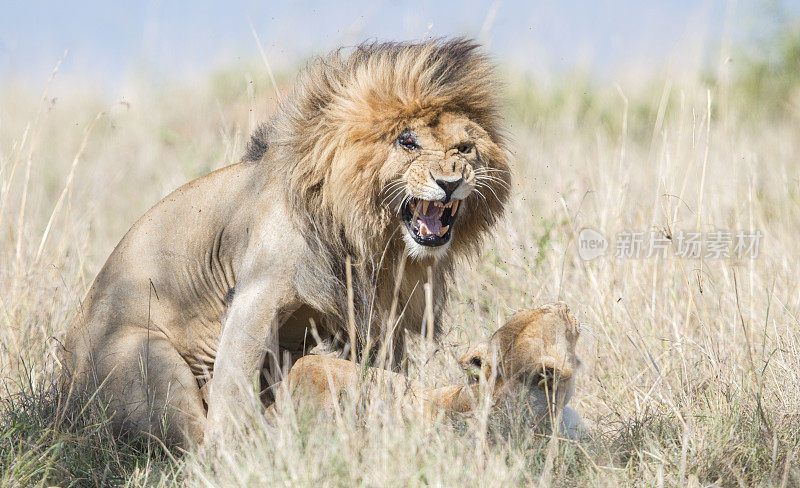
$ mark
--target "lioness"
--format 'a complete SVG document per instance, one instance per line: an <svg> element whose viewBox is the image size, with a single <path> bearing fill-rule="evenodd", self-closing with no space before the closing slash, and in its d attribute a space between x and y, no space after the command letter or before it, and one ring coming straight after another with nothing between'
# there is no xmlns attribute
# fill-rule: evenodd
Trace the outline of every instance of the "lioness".
<svg viewBox="0 0 800 488"><path fill-rule="evenodd" d="M372 43L314 60L299 75L292 94L282 101L276 114L253 134L243 161L194 180L171 193L140 218L120 241L95 279L66 338L64 387L93 391L99 388L114 413L112 426L119 431L152 433L172 443L217 438L227 419L245 406L243 394L263 369L274 377L285 354L294 361L313 346L315 337L350 345L355 358L366 345L383 347L397 368L406 332L420 333L425 323L426 290L431 289L433 330L438 331L448 281L456 259L473 254L503 212L509 189L509 172L503 143L497 86L491 63L473 42L458 39L415 43Z"/></svg>
<svg viewBox="0 0 800 488"><path fill-rule="evenodd" d="M550 432L552 419L560 419L560 431L571 438L577 438L583 433L583 425L577 412L567 405L574 391L574 375L580 363L575 351L579 333L576 321L562 301L530 310L521 311L515 314L487 340L475 346L460 357L459 363L468 375L469 384L432 388L428 388L397 373L375 368L366 368L353 362L330 356L309 355L299 359L291 369L280 392L310 401L324 411L333 411L344 392L354 396L363 391L375 391L377 395L393 397L402 409L420 412L427 418L434 418L441 412L470 412L478 406L482 386L489 386L489 397L495 406L522 401L524 407L531 409L535 421L545 430ZM274 408L279 408L289 399L279 394Z"/></svg>

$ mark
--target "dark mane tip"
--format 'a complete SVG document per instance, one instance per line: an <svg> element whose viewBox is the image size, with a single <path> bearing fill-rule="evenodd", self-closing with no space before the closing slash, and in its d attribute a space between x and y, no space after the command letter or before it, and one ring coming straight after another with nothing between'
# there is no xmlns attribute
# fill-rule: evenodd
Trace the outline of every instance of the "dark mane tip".
<svg viewBox="0 0 800 488"><path fill-rule="evenodd" d="M262 122L252 133L246 147L242 160L255 162L260 161L269 148L269 137L270 127L268 122Z"/></svg>

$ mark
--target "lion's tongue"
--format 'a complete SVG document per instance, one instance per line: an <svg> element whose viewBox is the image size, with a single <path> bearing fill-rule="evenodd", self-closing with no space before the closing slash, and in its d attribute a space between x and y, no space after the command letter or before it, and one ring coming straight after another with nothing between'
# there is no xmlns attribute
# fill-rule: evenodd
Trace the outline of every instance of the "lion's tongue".
<svg viewBox="0 0 800 488"><path fill-rule="evenodd" d="M424 237L428 237L432 235L436 235L438 236L441 229L441 221L439 218L438 213L434 215L423 215L418 218L419 228L419 232L420 236Z"/></svg>

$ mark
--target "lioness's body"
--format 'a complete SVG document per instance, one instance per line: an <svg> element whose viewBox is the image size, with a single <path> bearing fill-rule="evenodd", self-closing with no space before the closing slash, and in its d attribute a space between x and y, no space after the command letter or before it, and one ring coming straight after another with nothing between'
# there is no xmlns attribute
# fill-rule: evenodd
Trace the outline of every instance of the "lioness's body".
<svg viewBox="0 0 800 488"><path fill-rule="evenodd" d="M459 364L468 374L470 383L432 388L395 372L369 367L334 357L311 354L298 360L291 369L280 391L276 408L280 408L291 398L304 399L322 411L331 412L337 409L344 394L354 398L377 396L382 401L394 401L401 411L419 414L430 420L442 413L467 413L479 406L481 396L487 396L493 407L511 405L528 409L537 425L550 432L553 419L559 419L561 433L573 438L581 437L584 429L579 414L567 405L574 391L575 374L580 362L575 351L579 333L576 320L562 301L515 314L487 340L475 345L459 358Z"/></svg>
<svg viewBox="0 0 800 488"><path fill-rule="evenodd" d="M271 121L254 133L244 161L194 180L163 199L133 226L111 254L88 293L65 342L67 384L89 392L102 386L102 397L110 402L117 430L150 432L179 443L185 433L194 441L218 436L230 416L244 406L247 388L263 367L275 374L277 360L287 351L294 360L314 346L314 340L336 336L339 345L352 345L358 353L366 344L380 349L396 367L406 332L418 333L423 329L426 303L422 284L431 281L435 331L438 327L454 256L468 255L501 214L508 195L508 168L503 150L491 66L472 43L459 40L441 43L363 45L346 58L337 52L310 65L300 76L295 90Z"/></svg>
<svg viewBox="0 0 800 488"><path fill-rule="evenodd" d="M279 410L287 400L281 393L285 391L291 397L308 401L322 412L331 413L341 406L340 401L343 395L349 395L355 399L361 394L374 394L384 401L395 401L404 413L420 413L428 419L434 418L441 412L469 412L476 406L479 396L478 385L452 385L436 388L432 388L393 371L371 367L366 368L361 364L340 358L323 355L308 355L299 359L292 367L279 394L273 410Z"/></svg>

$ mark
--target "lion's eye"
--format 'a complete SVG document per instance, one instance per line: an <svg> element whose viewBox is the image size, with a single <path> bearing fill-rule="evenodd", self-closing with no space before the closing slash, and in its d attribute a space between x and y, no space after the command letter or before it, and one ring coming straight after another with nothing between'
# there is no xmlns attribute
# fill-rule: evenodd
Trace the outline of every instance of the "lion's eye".
<svg viewBox="0 0 800 488"><path fill-rule="evenodd" d="M458 145L457 144L456 148L458 152L464 154L468 154L473 150L474 146L474 144L470 143L462 143Z"/></svg>
<svg viewBox="0 0 800 488"><path fill-rule="evenodd" d="M417 142L415 135L409 131L404 131L397 139L397 143L404 148L408 150L416 150L420 148Z"/></svg>

